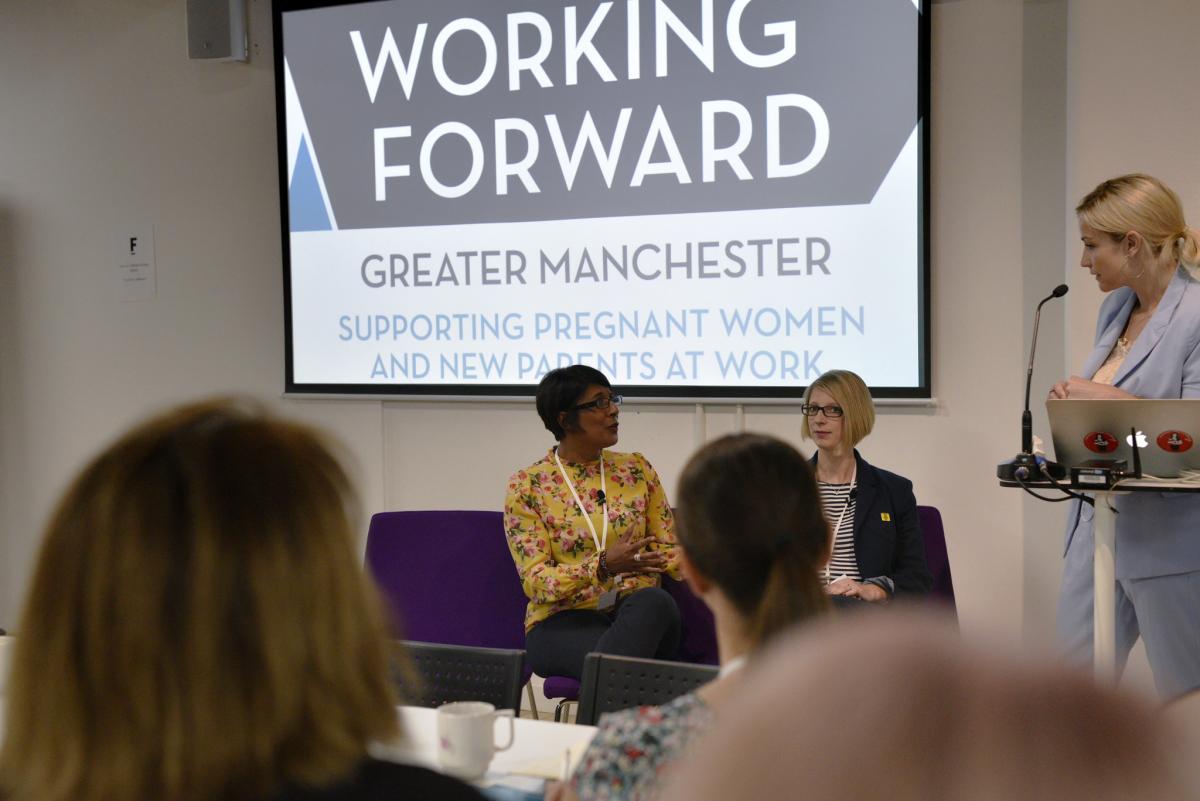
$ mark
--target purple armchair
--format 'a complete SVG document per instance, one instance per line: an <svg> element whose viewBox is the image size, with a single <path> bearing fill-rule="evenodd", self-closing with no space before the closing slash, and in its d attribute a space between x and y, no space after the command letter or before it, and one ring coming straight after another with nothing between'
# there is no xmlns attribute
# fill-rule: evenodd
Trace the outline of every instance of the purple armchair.
<svg viewBox="0 0 1200 801"><path fill-rule="evenodd" d="M371 519L366 546L366 565L386 601L394 637L431 643L525 650L524 619L526 600L504 536L501 511L404 511L377 513ZM528 666L523 667L523 683L527 683L532 671Z"/></svg>
<svg viewBox="0 0 1200 801"><path fill-rule="evenodd" d="M457 645L524 649L524 612L526 600L504 538L501 513L488 511L406 511L378 513L371 518L366 549L366 565L387 601L394 633L407 639Z"/></svg>
<svg viewBox="0 0 1200 801"><path fill-rule="evenodd" d="M494 648L525 649L524 618L527 601L505 538L501 511L400 511L373 514L367 537L366 564L387 604L394 636L415 641ZM560 700L554 716L559 719L564 705L578 700L579 682L571 677L545 677L543 693L547 698ZM522 673L532 711L537 710L532 688L528 683L533 670L526 663Z"/></svg>
<svg viewBox="0 0 1200 801"><path fill-rule="evenodd" d="M525 650L524 615L527 601L504 535L501 511L403 511L378 513L372 517L367 538L366 564L387 604L395 638L445 644ZM705 664L717 664L715 629L711 613L684 583L665 579L663 585L679 605L682 621L679 660ZM564 706L579 699L580 682L570 677L547 676L542 691L547 698L559 700L554 719L559 719ZM522 671L526 684L533 671L526 665ZM532 689L528 688L531 708L535 710Z"/></svg>
<svg viewBox="0 0 1200 801"><path fill-rule="evenodd" d="M918 505L917 510L922 531L927 564L933 579L931 590L929 595L930 599L944 604L956 615L956 605L950 566L941 515L936 507Z"/></svg>
<svg viewBox="0 0 1200 801"><path fill-rule="evenodd" d="M719 661L714 618L710 609L691 589L685 581L676 581L664 575L662 583L663 589L674 598L680 611L681 625L680 644L674 661L708 665L718 665Z"/></svg>

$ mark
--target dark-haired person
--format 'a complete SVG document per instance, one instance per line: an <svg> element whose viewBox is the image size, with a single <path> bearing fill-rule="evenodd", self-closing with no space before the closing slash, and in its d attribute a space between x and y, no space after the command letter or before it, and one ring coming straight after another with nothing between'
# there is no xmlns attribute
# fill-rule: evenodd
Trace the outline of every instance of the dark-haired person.
<svg viewBox="0 0 1200 801"><path fill-rule="evenodd" d="M648 658L672 658L677 650L680 630L679 612L671 596L660 588L660 573L679 574L671 508L656 472L641 454L609 451L618 439L620 395L616 395L604 374L590 367L577 365L549 371L539 384L535 401L540 418L558 442L540 460L510 476L505 503L505 527L510 549L529 601L525 619L527 651L532 669L541 676L580 677L585 656L592 651Z"/></svg>
<svg viewBox="0 0 1200 801"><path fill-rule="evenodd" d="M681 478L677 513L682 569L693 589L714 612L722 668L717 680L661 706L627 710L606 715L568 785L557 793L560 799L643 801L657 797L661 782L698 737L714 728L714 719L740 689L743 665L780 632L827 609L829 602L817 576L829 553L830 540L811 470L805 458L790 445L765 435L741 434L720 438L700 449L689 461Z"/></svg>
<svg viewBox="0 0 1200 801"><path fill-rule="evenodd" d="M370 744L400 737L386 658L385 632L378 604L355 555L350 482L323 439L306 427L272 419L248 404L213 402L184 407L136 427L90 462L61 499L46 531L15 645L0 758L0 797L7 801L112 801L119 798L183 801L349 801L449 799L482 801L481 795L465 784L422 768L377 761L368 754Z"/></svg>
<svg viewBox="0 0 1200 801"><path fill-rule="evenodd" d="M1156 178L1133 173L1102 182L1075 208L1083 247L1080 265L1093 275L1101 292L1109 293L1099 311L1093 348L1081 372L1053 386L1049 399L1200 398L1200 232L1187 225L1178 195ZM1116 497L1115 564L1116 666L1119 672L1138 637L1142 637L1159 694L1169 699L1200 687L1200 494L1136 493ZM1069 654L1083 662L1093 659L1094 540L1092 507L1072 500L1068 514L1063 580L1058 607L1058 632Z"/></svg>
<svg viewBox="0 0 1200 801"><path fill-rule="evenodd" d="M872 430L876 416L868 387L856 373L834 369L819 376L804 392L802 435L814 441L818 452L812 458L825 512L834 536L832 557L822 571L828 594L873 602L926 595L933 583L925 558L924 545L911 480L868 464L855 448Z"/></svg>

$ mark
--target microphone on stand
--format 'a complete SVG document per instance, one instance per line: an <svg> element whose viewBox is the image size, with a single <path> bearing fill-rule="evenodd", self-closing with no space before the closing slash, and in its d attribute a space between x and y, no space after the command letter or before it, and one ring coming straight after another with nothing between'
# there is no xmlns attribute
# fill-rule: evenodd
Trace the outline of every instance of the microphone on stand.
<svg viewBox="0 0 1200 801"><path fill-rule="evenodd" d="M1022 421L1022 450L1013 460L997 465L997 476L1002 480L1013 480L1024 481L1035 477L1041 473L1037 458L1033 453L1032 416L1030 408L1030 395L1038 332L1042 307L1050 300L1064 296L1070 290L1066 284L1060 284L1045 298L1036 307L1031 345L1031 349L1027 373ZM1046 461L1045 466L1057 478L1065 477L1065 470L1055 463Z"/></svg>

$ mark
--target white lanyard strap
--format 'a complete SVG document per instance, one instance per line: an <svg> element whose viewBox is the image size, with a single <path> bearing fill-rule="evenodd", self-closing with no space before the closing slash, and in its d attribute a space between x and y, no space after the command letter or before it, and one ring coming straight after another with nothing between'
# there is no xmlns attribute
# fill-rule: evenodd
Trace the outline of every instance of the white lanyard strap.
<svg viewBox="0 0 1200 801"><path fill-rule="evenodd" d="M600 456L600 471L602 507L603 513L602 535L598 536L595 526L560 459L556 448L554 452L555 460L559 470L572 494L579 510L590 530L597 553L603 551L606 543L609 521L607 511L607 498L603 454L602 450Z"/></svg>
<svg viewBox="0 0 1200 801"><path fill-rule="evenodd" d="M718 678L723 678L744 668L747 662L747 656L742 654L727 661L719 667Z"/></svg>
<svg viewBox="0 0 1200 801"><path fill-rule="evenodd" d="M835 543L847 510L853 499L856 486L857 463L855 466L851 477L850 488L847 494L846 500L832 530L833 544ZM830 580L830 562L827 562L824 569L824 578L827 585ZM830 559L832 559L832 543L831 545Z"/></svg>

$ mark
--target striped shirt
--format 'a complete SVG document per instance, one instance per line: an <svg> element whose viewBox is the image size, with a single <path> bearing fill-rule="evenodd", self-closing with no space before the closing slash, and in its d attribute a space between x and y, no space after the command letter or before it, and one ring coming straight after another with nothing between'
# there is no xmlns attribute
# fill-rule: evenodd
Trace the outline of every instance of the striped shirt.
<svg viewBox="0 0 1200 801"><path fill-rule="evenodd" d="M853 536L856 500L851 495L852 484L834 484L818 481L819 493L826 518L831 528L837 525L832 556L828 570L828 577L821 576L828 583L843 576L859 581L863 580L856 561Z"/></svg>

